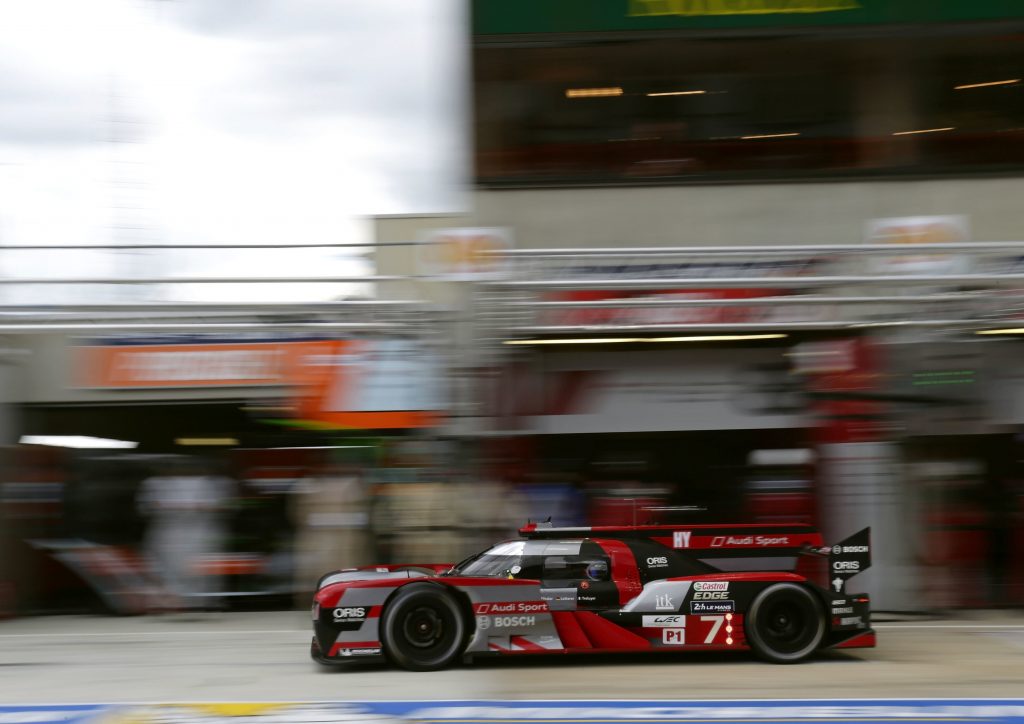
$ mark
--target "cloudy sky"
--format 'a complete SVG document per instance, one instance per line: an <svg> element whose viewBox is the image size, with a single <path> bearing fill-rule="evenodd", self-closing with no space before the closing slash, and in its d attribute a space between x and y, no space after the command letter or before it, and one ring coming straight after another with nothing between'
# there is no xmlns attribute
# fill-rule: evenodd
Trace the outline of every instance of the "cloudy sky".
<svg viewBox="0 0 1024 724"><path fill-rule="evenodd" d="M378 213L449 211L460 206L461 172L465 166L464 85L466 40L461 0L33 0L0 5L0 245L148 243L220 244L366 241L370 227L359 218ZM0 251L0 274L7 276L156 275L311 275L359 273L362 263L338 252L125 253ZM225 286L145 292L151 298L250 299L255 290ZM50 287L6 292L5 301L65 301L82 291ZM272 293L282 299L334 297L336 290L301 285ZM91 289L91 298L124 298L125 291Z"/></svg>

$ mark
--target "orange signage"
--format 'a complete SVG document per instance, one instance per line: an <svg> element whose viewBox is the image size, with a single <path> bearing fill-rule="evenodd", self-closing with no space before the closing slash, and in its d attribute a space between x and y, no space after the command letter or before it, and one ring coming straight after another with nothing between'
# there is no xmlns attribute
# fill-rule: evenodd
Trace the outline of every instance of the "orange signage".
<svg viewBox="0 0 1024 724"><path fill-rule="evenodd" d="M307 357L331 353L335 341L317 341L147 345L111 345L79 347L77 356L76 385L80 387L117 389L130 388L171 388L269 386L303 383L311 371L305 362Z"/></svg>
<svg viewBox="0 0 1024 724"><path fill-rule="evenodd" d="M74 382L77 387L100 389L173 389L289 386L295 418L329 429L389 429L429 427L438 423L442 403L436 398L440 384L436 368L430 367L420 349L400 341L332 340L294 341L282 340L258 342L113 345L78 346Z"/></svg>

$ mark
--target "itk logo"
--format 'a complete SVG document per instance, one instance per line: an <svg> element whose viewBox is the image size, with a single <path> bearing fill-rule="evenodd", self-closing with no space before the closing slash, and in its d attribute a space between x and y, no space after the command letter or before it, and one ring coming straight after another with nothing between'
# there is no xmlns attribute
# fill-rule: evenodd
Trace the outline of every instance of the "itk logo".
<svg viewBox="0 0 1024 724"><path fill-rule="evenodd" d="M689 548L692 531L673 531L673 547L677 549L680 548Z"/></svg>
<svg viewBox="0 0 1024 724"><path fill-rule="evenodd" d="M655 606L656 610L675 610L675 606L670 595L666 594L658 594L656 598Z"/></svg>

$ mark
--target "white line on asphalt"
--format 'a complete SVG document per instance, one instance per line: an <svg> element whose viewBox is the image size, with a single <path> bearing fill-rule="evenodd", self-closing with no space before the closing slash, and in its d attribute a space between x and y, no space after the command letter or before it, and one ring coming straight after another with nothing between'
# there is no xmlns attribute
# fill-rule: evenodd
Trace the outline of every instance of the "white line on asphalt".
<svg viewBox="0 0 1024 724"><path fill-rule="evenodd" d="M115 631L99 633L68 632L64 633L33 633L11 634L0 634L0 638L22 638L47 637L64 638L89 637L156 636L203 635L207 636L230 635L303 634L310 634L312 630L300 629L293 630L235 630L179 631L119 632Z"/></svg>

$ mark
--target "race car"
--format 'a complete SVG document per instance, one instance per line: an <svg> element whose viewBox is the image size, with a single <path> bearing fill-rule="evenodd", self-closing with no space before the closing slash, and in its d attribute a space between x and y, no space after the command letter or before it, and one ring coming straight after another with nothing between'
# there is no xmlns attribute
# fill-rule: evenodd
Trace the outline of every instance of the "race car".
<svg viewBox="0 0 1024 724"><path fill-rule="evenodd" d="M436 670L481 656L603 652L747 650L772 663L796 663L825 648L874 647L875 634L870 625L869 595L846 592L846 580L870 566L870 529L866 528L833 546L823 547L820 533L806 525L556 527L531 523L520 530L521 538L500 543L457 564L385 565L331 572L319 580L312 608L314 635L310 651L314 661L329 665L366 657L383 657L398 667L416 671ZM828 557L828 586L820 585L793 570L804 555Z"/></svg>

